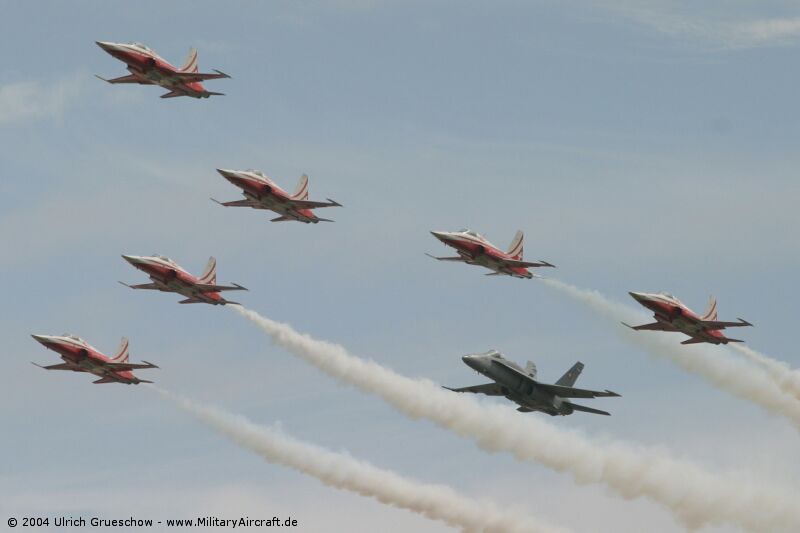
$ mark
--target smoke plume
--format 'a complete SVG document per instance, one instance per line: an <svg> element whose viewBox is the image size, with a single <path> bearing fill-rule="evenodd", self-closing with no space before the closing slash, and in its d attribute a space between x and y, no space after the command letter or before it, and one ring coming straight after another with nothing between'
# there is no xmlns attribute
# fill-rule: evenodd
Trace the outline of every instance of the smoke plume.
<svg viewBox="0 0 800 533"><path fill-rule="evenodd" d="M334 378L380 397L400 412L414 419L425 418L464 437L472 439L483 449L494 452L509 451L519 460L540 463L560 472L568 473L579 483L602 483L624 498L646 497L661 504L671 511L688 527L697 528L707 524L733 524L752 531L800 531L800 509L796 504L800 496L791 490L774 488L753 481L743 482L730 476L712 474L694 464L672 458L665 452L617 442L596 443L579 432L563 430L534 416L522 416L505 406L481 404L473 398L444 390L430 381L405 377L374 362L352 356L341 346L318 340L297 332L291 326L273 321L240 306L229 306L256 324L270 336L273 342Z"/></svg>
<svg viewBox="0 0 800 533"><path fill-rule="evenodd" d="M756 364L765 370L768 375L781 390L800 400L800 371L791 368L787 363L775 359L750 348L746 346L736 345L731 345L731 348L740 353L750 361Z"/></svg>
<svg viewBox="0 0 800 533"><path fill-rule="evenodd" d="M495 504L466 497L445 486L420 483L348 456L297 440L280 430L257 425L245 418L214 407L197 403L187 398L152 386L164 397L169 399L203 423L241 446L254 452L270 462L283 465L313 477L327 485L376 499L382 503L405 509L469 532L562 533L566 533L565 529L552 526L526 515L500 508Z"/></svg>

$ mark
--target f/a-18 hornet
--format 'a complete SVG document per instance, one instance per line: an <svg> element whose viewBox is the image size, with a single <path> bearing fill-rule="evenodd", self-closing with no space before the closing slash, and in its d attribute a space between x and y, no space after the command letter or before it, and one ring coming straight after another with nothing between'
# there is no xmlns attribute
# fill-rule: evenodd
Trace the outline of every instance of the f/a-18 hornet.
<svg viewBox="0 0 800 533"><path fill-rule="evenodd" d="M214 202L226 207L246 207L269 210L281 215L271 220L272 222L291 221L297 221L306 223L333 222L332 220L317 217L311 209L330 207L342 207L339 203L330 199L325 202L308 200L308 175L302 174L294 193L290 194L279 187L268 176L257 170L234 170L216 169L220 174L231 183L242 190L245 199L236 201L220 202L212 198Z"/></svg>
<svg viewBox="0 0 800 533"><path fill-rule="evenodd" d="M547 261L533 262L523 261L523 243L524 235L522 231L517 232L508 250L504 252L478 233L467 229L463 229L456 232L430 231L434 236L446 245L455 249L459 255L455 257L438 257L428 254L428 256L441 261L463 262L472 265L479 265L494 271L485 275L508 275L513 277L530 279L535 276L526 269L533 267L556 267Z"/></svg>
<svg viewBox="0 0 800 533"><path fill-rule="evenodd" d="M195 277L169 258L160 255L142 256L123 255L122 257L136 268L148 274L153 283L131 285L121 282L120 283L133 289L157 290L164 292L174 292L182 295L187 298L180 301L181 304L206 303L214 305L239 304L225 299L220 295L220 291L248 290L244 287L235 283L230 286L216 285L216 261L215 257L210 257L205 270L201 276Z"/></svg>
<svg viewBox="0 0 800 533"><path fill-rule="evenodd" d="M517 410L521 412L541 411L553 416L565 416L577 411L606 415L611 415L607 412L571 403L567 398L617 397L621 395L608 390L597 391L574 388L574 384L585 366L579 361L571 368L554 384L547 384L537 381L537 372L535 364L529 361L524 369L494 349L486 353L467 355L461 358L465 363L479 373L494 381L490 383L459 388L444 387L455 392L479 393L491 396L503 396L519 405Z"/></svg>
<svg viewBox="0 0 800 533"><path fill-rule="evenodd" d="M65 363L44 366L32 363L47 370L61 370L90 373L100 378L92 383L99 384L116 382L127 384L152 383L151 381L142 380L133 375L132 370L158 368L156 365L145 361L141 364L129 363L129 342L124 337L114 357L108 357L79 337L67 334L60 336L38 335L34 334L32 337L47 348L57 352Z"/></svg>
<svg viewBox="0 0 800 533"><path fill-rule="evenodd" d="M652 293L630 292L631 296L642 305L653 312L656 322L637 326L624 325L638 331L643 330L677 332L681 332L691 337L680 344L710 343L715 344L726 344L730 342L745 342L742 340L725 337L721 331L727 328L752 326L751 323L740 318L735 322L717 321L717 303L714 297L710 297L708 308L703 316L699 316L674 296L666 293Z"/></svg>
<svg viewBox="0 0 800 533"><path fill-rule="evenodd" d="M112 84L129 84L156 85L168 90L161 98L169 98L187 96L195 98L207 98L212 95L223 95L223 93L207 91L201 82L205 80L224 78L231 78L226 74L217 70L212 73L199 73L197 61L197 52L192 48L185 63L181 68L177 68L161 57L155 51L140 43L118 43L98 41L95 43L112 56L126 63L129 75L112 79L98 78Z"/></svg>

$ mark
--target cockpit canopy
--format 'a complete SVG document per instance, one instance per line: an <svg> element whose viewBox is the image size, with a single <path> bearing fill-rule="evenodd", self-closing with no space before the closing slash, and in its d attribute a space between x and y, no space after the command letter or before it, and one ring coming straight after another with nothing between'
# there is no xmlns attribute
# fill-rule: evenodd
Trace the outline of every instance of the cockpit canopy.
<svg viewBox="0 0 800 533"><path fill-rule="evenodd" d="M459 230L459 234L460 232L478 239L485 240L483 236L476 232L472 230L466 228Z"/></svg>
<svg viewBox="0 0 800 533"><path fill-rule="evenodd" d="M153 254L153 257L157 258L165 262L175 266L176 264L173 260L165 256L157 254Z"/></svg>
<svg viewBox="0 0 800 533"><path fill-rule="evenodd" d="M137 42L128 43L129 45L140 49L141 50L148 52L153 53L153 50L141 43Z"/></svg>
<svg viewBox="0 0 800 533"><path fill-rule="evenodd" d="M88 347L88 343L83 339L75 335L67 333L66 333L62 335L63 337L68 338L77 342L83 345L87 345Z"/></svg>

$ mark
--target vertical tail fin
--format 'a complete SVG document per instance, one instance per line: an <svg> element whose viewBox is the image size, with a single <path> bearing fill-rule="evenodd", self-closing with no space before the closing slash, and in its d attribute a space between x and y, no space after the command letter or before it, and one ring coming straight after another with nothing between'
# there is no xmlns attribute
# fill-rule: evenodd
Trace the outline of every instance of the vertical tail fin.
<svg viewBox="0 0 800 533"><path fill-rule="evenodd" d="M182 72L186 72L195 73L199 71L197 60L197 51L195 48L191 48L189 52L188 56L184 64L180 69Z"/></svg>
<svg viewBox="0 0 800 533"><path fill-rule="evenodd" d="M512 258L517 260L521 260L523 256L523 243L524 235L523 231L519 230L516 233L508 249L508 253Z"/></svg>
<svg viewBox="0 0 800 533"><path fill-rule="evenodd" d="M204 284L216 284L216 260L213 256L210 257L207 265L202 275L198 278L198 282Z"/></svg>
<svg viewBox="0 0 800 533"><path fill-rule="evenodd" d="M308 190L308 176L304 173L300 178L294 194L292 195L292 199L301 200L307 200L309 195Z"/></svg>
<svg viewBox="0 0 800 533"><path fill-rule="evenodd" d="M556 385L571 387L573 386L582 371L584 367L583 363L577 362L556 382Z"/></svg>
<svg viewBox="0 0 800 533"><path fill-rule="evenodd" d="M527 363L525 367L525 373L529 375L531 378L536 379L537 373L537 369L535 363L531 362L532 361L527 361Z"/></svg>
<svg viewBox="0 0 800 533"><path fill-rule="evenodd" d="M123 363L128 362L129 358L129 342L127 338L123 337L119 346L116 353L112 359L113 362L119 363Z"/></svg>
<svg viewBox="0 0 800 533"><path fill-rule="evenodd" d="M706 313L701 317L702 320L713 321L717 320L717 304L716 299L712 296L710 296L708 305Z"/></svg>

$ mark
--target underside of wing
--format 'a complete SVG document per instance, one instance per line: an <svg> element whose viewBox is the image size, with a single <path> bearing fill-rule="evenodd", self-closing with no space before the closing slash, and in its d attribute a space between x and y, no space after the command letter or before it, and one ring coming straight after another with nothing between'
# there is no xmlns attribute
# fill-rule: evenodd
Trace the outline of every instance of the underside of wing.
<svg viewBox="0 0 800 533"><path fill-rule="evenodd" d="M464 258L460 256L454 257L439 257L429 254L426 253L425 255L434 259L441 261L445 261L464 262L465 260Z"/></svg>
<svg viewBox="0 0 800 533"><path fill-rule="evenodd" d="M105 368L112 370L116 372L134 370L139 369L143 369L158 368L157 366L149 362L143 361L143 363L117 363L109 362L104 364Z"/></svg>
<svg viewBox="0 0 800 533"><path fill-rule="evenodd" d="M173 90L169 92L161 95L160 98L164 99L168 98L172 98L186 96L188 95L184 92L175 90Z"/></svg>
<svg viewBox="0 0 800 533"><path fill-rule="evenodd" d="M496 383L478 385L459 388L443 387L449 390L456 392L464 392L484 394L490 396L504 396L502 387Z"/></svg>
<svg viewBox="0 0 800 533"><path fill-rule="evenodd" d="M610 413L602 410L590 408L585 406L574 404L570 402L564 402L570 406L573 410L602 415L610 416Z"/></svg>
<svg viewBox="0 0 800 533"><path fill-rule="evenodd" d="M244 207L261 208L260 204L254 201L249 199L232 201L225 202L221 202L215 199L211 198L211 200L223 206L228 207Z"/></svg>
<svg viewBox="0 0 800 533"><path fill-rule="evenodd" d="M48 370L59 370L74 371L78 372L83 371L67 363L63 363L51 365L40 365L36 363L31 363L36 366Z"/></svg>
<svg viewBox="0 0 800 533"><path fill-rule="evenodd" d="M623 322L622 324L634 330L640 331L644 330L655 331L679 331L668 323L657 322L635 326L632 326L628 324Z"/></svg>
<svg viewBox="0 0 800 533"><path fill-rule="evenodd" d="M603 391L596 391L549 384L538 384L539 387L546 391L563 398L585 398L608 397L618 397L620 395L612 391L607 390Z"/></svg>
<svg viewBox="0 0 800 533"><path fill-rule="evenodd" d="M219 292L223 291L248 290L244 287L240 285L234 283L232 286L228 286L211 284L197 284L193 286L203 292Z"/></svg>
<svg viewBox="0 0 800 533"><path fill-rule="evenodd" d="M216 70L212 73L186 72L173 72L171 75L180 80L187 83L215 79L230 78L230 76L220 71Z"/></svg>
<svg viewBox="0 0 800 533"><path fill-rule="evenodd" d="M149 283L134 285L130 285L122 282L118 282L123 285L132 289L150 290L154 290L165 291L164 288L154 283Z"/></svg>
<svg viewBox="0 0 800 533"><path fill-rule="evenodd" d="M728 328L733 327L743 327L752 326L751 323L740 318L735 322L725 321L707 320L703 320L699 322L700 325L709 330L719 330Z"/></svg>
<svg viewBox="0 0 800 533"><path fill-rule="evenodd" d="M329 199L324 202L317 201L301 200L289 199L285 202L290 206L297 209L309 209L329 207L341 207L341 204L333 200Z"/></svg>
<svg viewBox="0 0 800 533"><path fill-rule="evenodd" d="M99 79L108 83L113 84L134 84L151 85L152 82L142 78L132 75L128 75L112 79L107 79L97 75L94 75Z"/></svg>
<svg viewBox="0 0 800 533"><path fill-rule="evenodd" d="M555 268L555 265L545 261L535 262L531 262L518 260L508 259L501 259L502 263L509 267L533 268L534 267L551 267Z"/></svg>

